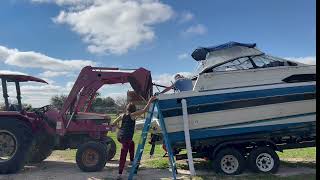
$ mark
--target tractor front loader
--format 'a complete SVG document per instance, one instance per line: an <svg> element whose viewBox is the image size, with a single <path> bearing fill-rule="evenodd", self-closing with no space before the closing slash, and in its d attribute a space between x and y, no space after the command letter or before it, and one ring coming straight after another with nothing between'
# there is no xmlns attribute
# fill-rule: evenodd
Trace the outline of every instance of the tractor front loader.
<svg viewBox="0 0 320 180"><path fill-rule="evenodd" d="M144 99L147 100L152 94L152 81L150 71L143 68L135 69L104 68L87 66L82 69L60 111L49 105L40 108L36 108L29 110L23 108L21 102L20 83L30 81L46 83L44 80L30 76L22 75L14 75L0 74L2 85L2 91L5 104L5 111L0 111L0 174L14 173L18 171L27 163L37 163L42 161L48 157L54 150L77 149L76 160L78 167L85 172L99 171L103 169L107 161L111 160L115 156L116 150L116 143L106 134L112 130L110 115L94 113L89 112L90 107L96 93L103 85L125 83L130 83L134 91ZM7 83L13 83L16 85L17 98L18 105L9 104Z"/></svg>

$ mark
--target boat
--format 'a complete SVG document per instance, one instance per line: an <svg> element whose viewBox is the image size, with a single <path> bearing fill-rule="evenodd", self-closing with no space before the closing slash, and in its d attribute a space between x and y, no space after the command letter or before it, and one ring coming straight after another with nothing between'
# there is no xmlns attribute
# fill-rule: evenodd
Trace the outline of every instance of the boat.
<svg viewBox="0 0 320 180"><path fill-rule="evenodd" d="M190 139L194 149L198 143L202 144L214 139L224 137L240 137L245 136L254 137L267 135L275 138L279 138L279 142L283 142L285 138L294 138L315 137L316 133L315 129L316 123L316 66L301 63L269 55L258 49L255 43L249 44L234 42L229 42L221 45L209 47L202 47L198 48L192 53L192 57L200 64L197 75L192 80L193 84L193 88L186 91L176 92L169 94L158 94L158 101L170 141L174 149L184 148L185 143L183 114L182 109L181 100L185 99L187 103L187 110L189 122Z"/></svg>

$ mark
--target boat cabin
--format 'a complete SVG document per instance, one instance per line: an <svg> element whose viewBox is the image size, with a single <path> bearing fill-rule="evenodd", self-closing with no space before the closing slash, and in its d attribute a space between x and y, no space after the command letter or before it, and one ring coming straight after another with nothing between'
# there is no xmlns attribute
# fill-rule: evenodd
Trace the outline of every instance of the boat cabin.
<svg viewBox="0 0 320 180"><path fill-rule="evenodd" d="M203 91L216 89L220 89L242 87L262 85L267 85L279 83L315 81L315 65L308 65L268 55L256 48L256 44L246 44L234 42L231 42L217 46L204 48L205 47L198 48L192 53L192 57L199 62L198 75L193 78L194 84L193 91Z"/></svg>

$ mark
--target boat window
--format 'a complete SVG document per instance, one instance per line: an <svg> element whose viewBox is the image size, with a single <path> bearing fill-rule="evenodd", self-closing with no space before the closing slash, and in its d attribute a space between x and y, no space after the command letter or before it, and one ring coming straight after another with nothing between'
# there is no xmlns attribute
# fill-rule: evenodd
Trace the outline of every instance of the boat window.
<svg viewBox="0 0 320 180"><path fill-rule="evenodd" d="M258 56L244 57L233 60L222 64L212 68L209 68L202 72L203 73L218 72L230 71L241 70L253 69L260 68L265 68L283 66L297 66L298 64L294 62L293 62L283 59L267 55L260 55Z"/></svg>
<svg viewBox="0 0 320 180"><path fill-rule="evenodd" d="M271 56L264 55L262 56L257 56L252 58L253 61L257 69L258 68L266 68L270 67L287 66L296 66L297 64L295 63Z"/></svg>
<svg viewBox="0 0 320 180"><path fill-rule="evenodd" d="M286 78L281 81L283 81L287 83L305 82L314 81L316 81L316 74L295 74L297 75L293 75Z"/></svg>
<svg viewBox="0 0 320 180"><path fill-rule="evenodd" d="M252 69L253 67L253 66L248 57L243 57L245 58L240 58L223 64L214 68L213 68L211 72L214 71L216 72L225 71L239 70Z"/></svg>

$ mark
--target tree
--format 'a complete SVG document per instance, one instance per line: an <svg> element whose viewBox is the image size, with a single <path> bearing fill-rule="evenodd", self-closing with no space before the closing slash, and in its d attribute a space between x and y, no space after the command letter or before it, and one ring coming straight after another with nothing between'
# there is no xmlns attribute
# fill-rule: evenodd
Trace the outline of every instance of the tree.
<svg viewBox="0 0 320 180"><path fill-rule="evenodd" d="M104 98L98 93L97 92L92 102L89 112L104 113L117 113L120 109L119 107L113 98L109 97ZM56 95L51 98L50 103L52 105L58 109L61 110L64 103L67 97L68 96L62 95Z"/></svg>
<svg viewBox="0 0 320 180"><path fill-rule="evenodd" d="M124 96L121 96L117 97L115 101L118 106L119 106L119 110L122 111L124 111L126 107L127 103L127 98Z"/></svg>
<svg viewBox="0 0 320 180"><path fill-rule="evenodd" d="M103 98L99 96L98 97L96 96L92 103L92 105L90 109L91 112L106 113L116 113L118 109L118 105L115 102L113 98L109 97Z"/></svg>
<svg viewBox="0 0 320 180"><path fill-rule="evenodd" d="M107 97L104 99L106 106L111 107L116 107L117 106L114 99L110 97Z"/></svg>
<svg viewBox="0 0 320 180"><path fill-rule="evenodd" d="M67 96L65 95L56 95L52 97L50 101L50 104L54 106L56 108L60 110L61 110L64 103L67 98Z"/></svg>
<svg viewBox="0 0 320 180"><path fill-rule="evenodd" d="M4 111L5 109L5 104L4 103L0 103L0 111Z"/></svg>
<svg viewBox="0 0 320 180"><path fill-rule="evenodd" d="M23 104L22 105L22 109L23 109L27 111L33 110L31 109L33 108L31 104L27 104L25 103Z"/></svg>

